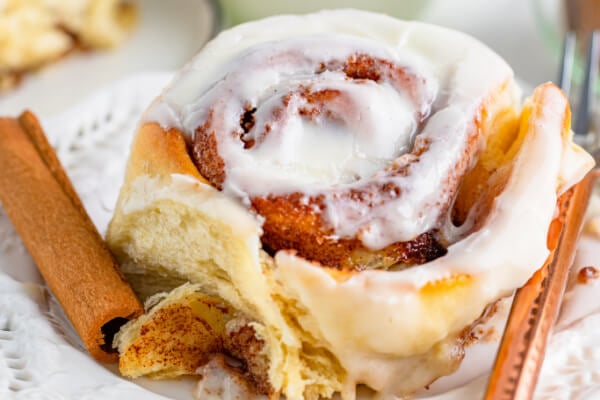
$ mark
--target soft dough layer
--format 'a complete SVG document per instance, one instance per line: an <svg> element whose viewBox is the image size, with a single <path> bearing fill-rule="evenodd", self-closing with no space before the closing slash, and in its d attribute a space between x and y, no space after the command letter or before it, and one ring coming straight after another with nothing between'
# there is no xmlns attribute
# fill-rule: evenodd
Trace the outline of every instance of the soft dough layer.
<svg viewBox="0 0 600 400"><path fill-rule="evenodd" d="M138 356L144 334L162 337L161 325L155 323L158 314L164 318L175 303L188 312L185 319L226 322L211 330L214 340L185 343L199 350L199 365L208 360L211 352L223 352L241 360L244 373L263 393L284 394L289 399L328 397L339 391L346 400L354 398L356 384L365 384L384 394L407 394L456 369L462 358L462 337L482 314L485 307L522 285L547 258L547 233L556 208L557 198L592 166L592 158L571 142L569 104L559 89L549 83L540 87L519 111L510 69L484 46L461 34L421 24L407 23L368 13L337 11L302 17L281 17L241 26L218 36L182 73L146 115L133 145L126 178L108 234L108 242L136 290L145 297L190 282L167 295L144 317L125 326L117 339L121 360L121 371L130 377L148 374L160 377L193 373L193 362L165 364L148 362L147 354L164 355L164 345ZM427 73L436 78L442 91L448 85L458 86L456 102L472 112L466 117L452 114L468 125L476 115L482 149L458 189L456 203L464 206L454 220L466 221L460 229L453 226L448 215L443 227L453 239L445 255L420 266L372 270L343 270L328 268L299 256L294 249L281 249L271 256L262 250L264 218L249 209L240 185L237 191L215 189L198 171L187 149L196 128L194 121L204 111L198 98L234 55L257 43L308 32L328 31L380 41L426 59ZM188 304L197 297L202 304L225 304L221 317ZM430 157L454 159L461 156L442 144ZM427 175L417 184L423 187L431 176ZM360 29L352 22L359 18L363 23ZM491 67L480 72L482 64Z"/></svg>

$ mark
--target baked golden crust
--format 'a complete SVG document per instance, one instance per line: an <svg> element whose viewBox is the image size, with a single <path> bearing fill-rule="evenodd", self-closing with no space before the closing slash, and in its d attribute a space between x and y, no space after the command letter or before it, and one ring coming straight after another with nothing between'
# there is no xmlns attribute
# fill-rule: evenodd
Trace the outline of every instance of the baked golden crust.
<svg viewBox="0 0 600 400"><path fill-rule="evenodd" d="M319 215L315 213L312 204L303 204L301 192L285 196L259 197L252 199L252 206L257 213L265 218L261 240L265 249L271 254L284 249L294 249L299 255L308 260L317 261L324 266L342 269L354 269L385 268L398 263L408 266L428 262L444 254L446 250L438 240L435 231L424 233L410 241L395 243L381 250L370 250L364 247L359 239L332 239L332 228L327 228Z"/></svg>
<svg viewBox="0 0 600 400"><path fill-rule="evenodd" d="M180 174L187 175L207 184L207 182L199 173L188 153L183 133L176 129L164 130L159 124L151 122L141 125L132 145L131 152L125 179L126 183L131 182L138 176L149 176L167 178L172 174Z"/></svg>

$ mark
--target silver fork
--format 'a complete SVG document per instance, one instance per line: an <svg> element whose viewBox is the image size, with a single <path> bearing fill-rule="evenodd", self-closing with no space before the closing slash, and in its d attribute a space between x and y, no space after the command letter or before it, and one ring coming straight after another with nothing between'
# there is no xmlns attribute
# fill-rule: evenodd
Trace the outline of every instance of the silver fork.
<svg viewBox="0 0 600 400"><path fill-rule="evenodd" d="M583 222L583 218L597 173L597 169L585 177L574 189L567 201L566 210L562 210L557 220L560 225L560 235L555 248L548 260L523 287L517 290L485 395L484 400L531 400L535 390L549 335L556 320L567 280L570 267L573 261L577 241ZM573 126L578 141L592 151L598 165L600 152L591 146L595 145L589 133L591 110L593 104L600 52L599 48L600 32L594 32L588 44L585 74ZM559 77L559 83L564 92L569 95L576 41L573 32L565 36L565 42Z"/></svg>
<svg viewBox="0 0 600 400"><path fill-rule="evenodd" d="M597 75L600 59L600 31L594 31L590 36L588 44L584 78L575 113L572 126L574 132L586 147L595 146L589 139L589 132L591 113L593 105L597 79ZM560 67L558 84L568 97L570 94L573 66L576 49L576 37L574 32L569 32L565 37L562 58Z"/></svg>

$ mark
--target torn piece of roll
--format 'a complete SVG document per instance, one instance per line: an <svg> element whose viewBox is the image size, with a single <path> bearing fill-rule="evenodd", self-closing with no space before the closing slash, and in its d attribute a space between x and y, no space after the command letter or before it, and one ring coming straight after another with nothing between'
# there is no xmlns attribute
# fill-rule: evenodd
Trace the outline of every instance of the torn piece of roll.
<svg viewBox="0 0 600 400"><path fill-rule="evenodd" d="M108 241L137 292L150 299L148 314L124 327L117 338L121 371L128 376L172 377L201 371L216 352L239 359L238 367L257 392L295 399L329 398L337 392L345 399L354 399L356 386L363 383L381 394L408 394L455 370L462 360L464 338L488 306L523 285L548 256L547 237L559 197L592 167L592 158L571 141L569 106L564 94L551 83L538 87L521 109L519 90L508 65L484 45L461 33L417 22L404 22L376 14L345 10L298 16L283 16L245 24L219 34L182 70L144 116L132 148L126 178L108 234Z"/></svg>

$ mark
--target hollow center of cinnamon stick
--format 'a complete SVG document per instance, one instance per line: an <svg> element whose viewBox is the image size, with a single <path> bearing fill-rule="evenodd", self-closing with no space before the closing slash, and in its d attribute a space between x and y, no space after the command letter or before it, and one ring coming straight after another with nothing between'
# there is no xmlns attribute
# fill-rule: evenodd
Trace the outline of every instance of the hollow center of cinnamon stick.
<svg viewBox="0 0 600 400"><path fill-rule="evenodd" d="M114 337L123 325L128 322L128 319L122 317L118 317L111 320L105 324L101 327L101 331L103 335L104 340L104 344L100 345L100 348L104 351L108 353L116 353L117 349L113 348Z"/></svg>

